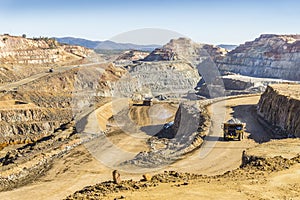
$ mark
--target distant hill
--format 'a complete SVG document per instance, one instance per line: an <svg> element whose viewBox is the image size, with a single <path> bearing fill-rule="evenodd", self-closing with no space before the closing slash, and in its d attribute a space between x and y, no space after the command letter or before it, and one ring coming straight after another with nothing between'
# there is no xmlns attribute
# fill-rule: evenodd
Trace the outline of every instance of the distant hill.
<svg viewBox="0 0 300 200"><path fill-rule="evenodd" d="M234 45L224 44L219 44L221 45L217 45L217 46L225 49L229 51L230 51L236 48L238 45Z"/></svg>
<svg viewBox="0 0 300 200"><path fill-rule="evenodd" d="M92 49L96 48L97 46L100 42L98 41L93 41L80 38L67 37L59 38L54 37L54 39L55 39L60 43L72 45L77 45Z"/></svg>
<svg viewBox="0 0 300 200"><path fill-rule="evenodd" d="M67 37L59 38L54 37L57 41L64 44L77 45L92 49L105 50L134 50L151 51L159 47L161 47L161 45L140 45L128 43L117 43L112 41L106 40L108 41L93 41L80 38Z"/></svg>

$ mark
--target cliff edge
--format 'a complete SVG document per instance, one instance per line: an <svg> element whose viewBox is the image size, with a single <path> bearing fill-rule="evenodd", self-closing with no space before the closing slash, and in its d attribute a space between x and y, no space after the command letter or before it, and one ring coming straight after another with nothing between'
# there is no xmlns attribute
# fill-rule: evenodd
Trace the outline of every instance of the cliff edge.
<svg viewBox="0 0 300 200"><path fill-rule="evenodd" d="M219 69L223 73L231 72L238 73L249 76L271 78L277 78L289 80L300 80L300 73L299 69L300 63L300 35L283 35L267 34L263 34L258 38L253 41L243 44L239 46L235 49L231 51L223 58L217 61Z"/></svg>
<svg viewBox="0 0 300 200"><path fill-rule="evenodd" d="M258 104L258 113L261 117L274 126L279 128L275 130L281 132L285 136L291 136L300 137L300 119L298 115L300 112L300 84L274 84L268 86L266 90L262 95L260 100Z"/></svg>

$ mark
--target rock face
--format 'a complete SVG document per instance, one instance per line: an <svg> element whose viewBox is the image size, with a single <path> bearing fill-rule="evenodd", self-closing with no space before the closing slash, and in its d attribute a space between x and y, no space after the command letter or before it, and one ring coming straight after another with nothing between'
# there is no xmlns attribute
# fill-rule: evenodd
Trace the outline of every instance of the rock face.
<svg viewBox="0 0 300 200"><path fill-rule="evenodd" d="M25 140L35 141L53 132L57 128L66 123L72 118L71 113L68 109L48 109L23 105L25 106L9 110L7 109L0 109L0 129L1 133L0 140L0 146L9 144L18 143L26 143Z"/></svg>
<svg viewBox="0 0 300 200"><path fill-rule="evenodd" d="M216 81L218 76L221 76L216 65L215 66L215 61L222 58L227 54L227 50L212 45L202 44L196 43L189 39L186 38L172 39L168 44L164 45L162 49L154 50L149 56L144 59L147 60L175 60L188 63L190 65L197 71L199 75L198 82L194 87L199 86L200 79L204 81L209 89L210 93L208 96L215 97L224 96L224 86L222 81Z"/></svg>
<svg viewBox="0 0 300 200"><path fill-rule="evenodd" d="M51 134L62 125L71 121L76 114L76 108L82 111L83 107L87 107L97 103L99 99L111 96L113 82L119 79L126 70L118 69L112 65L108 65L102 73L97 72L98 67L89 66L87 72L85 69L77 68L61 73L51 74L19 87L17 91L8 91L0 95L0 145L5 145L10 142L18 143L22 143L27 139L34 141L40 138ZM103 77L99 80L100 75ZM82 94L78 94L82 91Z"/></svg>
<svg viewBox="0 0 300 200"><path fill-rule="evenodd" d="M262 35L253 41L243 44L239 46L235 49L229 52L224 58L218 59L216 61L221 72L224 73L230 72L239 73L245 75L258 77L277 78L285 79L290 80L300 80L300 35Z"/></svg>
<svg viewBox="0 0 300 200"><path fill-rule="evenodd" d="M254 83L242 80L231 78L224 76L222 77L217 77L215 80L216 84L211 84L209 88L207 84L201 84L204 82L202 81L199 82L197 87L198 91L197 94L198 94L207 98L212 98L218 96L222 96L226 95L226 96L242 94L255 93L260 92L260 90L253 90L259 88L255 87L254 89ZM219 83L223 83L222 85ZM224 87L220 87L220 85L222 86Z"/></svg>
<svg viewBox="0 0 300 200"><path fill-rule="evenodd" d="M0 92L0 163L1 170L0 181L0 191L12 189L31 182L45 173L51 166L54 159L68 152L76 146L93 139L96 136L85 136L78 133L86 122L81 119L99 104L107 101L111 95L113 82L119 79L123 73L128 73L125 69L116 68L112 65L102 66L97 65L93 66L83 66L59 73L51 73L26 84L20 86L14 91L5 91Z"/></svg>
<svg viewBox="0 0 300 200"><path fill-rule="evenodd" d="M125 52L116 59L116 61L132 61L141 60L145 58L145 57L149 55L149 52L134 50L130 50Z"/></svg>
<svg viewBox="0 0 300 200"><path fill-rule="evenodd" d="M178 56L176 52L175 53L172 49L164 48L158 48L156 49L150 53L150 55L144 58L143 61L169 61L178 60Z"/></svg>
<svg viewBox="0 0 300 200"><path fill-rule="evenodd" d="M278 128L277 132L278 131L282 132L284 136L289 136L294 135L292 136L300 137L300 120L299 116L300 110L300 84L275 84L273 85L269 85L266 90L264 94L262 95L258 105L258 114L262 117L268 122Z"/></svg>
<svg viewBox="0 0 300 200"><path fill-rule="evenodd" d="M175 124L170 127L172 128L165 129L160 132L156 135L157 137L162 138L174 139L180 144L189 146L192 141L193 143L193 139L203 127L206 119L206 114L204 110L203 109L199 110L198 105L194 105L190 103L183 103L181 104L180 104L175 116L174 123Z"/></svg>
<svg viewBox="0 0 300 200"><path fill-rule="evenodd" d="M145 58L144 61L162 61L183 60L188 61L192 63L197 60L199 61L204 58L210 56L213 60L220 57L224 56L227 52L225 49L215 46L206 44L201 44L193 42L191 39L185 38L180 38L176 39L173 39L168 43L161 48L158 48L151 52L150 55Z"/></svg>
<svg viewBox="0 0 300 200"><path fill-rule="evenodd" d="M194 150L200 146L203 142L203 137L208 133L206 132L208 125L208 115L206 109L202 108L203 107L193 101L180 104L175 116L174 123L169 123L169 126L164 126L164 128L148 140L151 148L150 151L145 151L141 152L135 156L132 160L128 160L120 164L123 165L134 165L135 167L152 168L161 167L164 165L169 164L182 157L181 156Z"/></svg>
<svg viewBox="0 0 300 200"><path fill-rule="evenodd" d="M228 77L223 77L222 79L224 83L224 86L226 90L246 90L254 85L254 83L249 82L241 80L226 78Z"/></svg>
<svg viewBox="0 0 300 200"><path fill-rule="evenodd" d="M129 72L128 76L123 76L116 84L113 88L114 88L114 96L126 97L139 96L155 96L161 94L171 94L169 95L177 94L179 95L188 92L189 90L193 90L200 78L198 71L189 64L185 62L180 61L160 62L143 62L129 66L127 68Z"/></svg>
<svg viewBox="0 0 300 200"><path fill-rule="evenodd" d="M21 37L5 35L0 35L0 83L10 82L18 80L37 73L43 72L45 71L45 67L49 68L51 66L61 65L80 60L80 59L84 58L93 53L93 51L83 47L75 46L61 45L53 39L43 38L33 39L29 39Z"/></svg>
<svg viewBox="0 0 300 200"><path fill-rule="evenodd" d="M0 60L2 64L22 64L20 65L29 64L37 65L40 64L51 64L59 62L63 62L74 59L79 59L88 55L92 51L82 47L76 46L63 46L54 40L46 38L34 39L29 39L20 37L12 36L0 35Z"/></svg>
<svg viewBox="0 0 300 200"><path fill-rule="evenodd" d="M125 66L129 72L129 76L122 78L116 87L117 89L115 94L128 97L132 96L154 96L162 94L178 95L186 93L190 91L194 91L194 89L201 78L201 73L205 72L197 65L207 59L214 60L225 55L227 51L221 48L210 45L196 43L189 39L185 38L180 38L172 40L161 48L158 48L151 52L148 56L134 64ZM143 94L141 95L137 95L136 93Z"/></svg>

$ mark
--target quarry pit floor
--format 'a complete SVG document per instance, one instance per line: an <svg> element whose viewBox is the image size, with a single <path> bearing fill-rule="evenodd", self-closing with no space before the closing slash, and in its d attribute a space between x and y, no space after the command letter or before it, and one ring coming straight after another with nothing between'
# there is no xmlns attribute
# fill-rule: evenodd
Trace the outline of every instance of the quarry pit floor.
<svg viewBox="0 0 300 200"><path fill-rule="evenodd" d="M241 163L241 159L243 150L247 150L258 146L262 143L270 141L271 137L266 128L261 125L257 119L255 107L260 97L258 96L240 97L219 101L208 106L208 110L211 118L211 125L210 132L201 148L187 155L182 159L170 165L164 167L158 170L149 172L151 174L160 173L166 170L170 170L208 175L207 182L201 182L195 181L185 186L177 187L173 184L162 184L157 187L135 192L129 191L125 193L126 199L239 199L260 198L265 199L282 199L286 198L295 199L299 199L299 195L300 166L297 164L286 170L273 173L262 182L257 183L255 178L253 181L247 180L242 181L228 180L210 181L209 175L219 175L238 168ZM85 145L80 145L54 162L52 168L42 177L30 184L10 191L0 193L0 198L10 200L25 199L62 199L78 190L88 185L93 185L100 182L111 180L111 173L113 169L93 156ZM224 141L219 137L222 137L222 132L221 123L233 117L237 117L247 124L246 134L242 141ZM147 148L146 141L147 138L134 140L135 145L129 146L128 144L133 141L130 135L125 134L115 129L115 133L108 136L120 149L124 148L135 153ZM142 125L148 123L147 114L143 113L141 106L138 110L139 115L134 115L136 122ZM122 179L127 179L140 180L142 175L141 173L124 172L120 171ZM175 106L168 105L168 111L174 115L176 111ZM117 194L112 194L106 199L113 199L119 196ZM89 122L92 127L98 122L93 121ZM100 112L111 112L105 109ZM291 196L293 190L296 196ZM263 149L268 153L268 148ZM108 152L103 152L104 156ZM289 147L293 149L294 145Z"/></svg>

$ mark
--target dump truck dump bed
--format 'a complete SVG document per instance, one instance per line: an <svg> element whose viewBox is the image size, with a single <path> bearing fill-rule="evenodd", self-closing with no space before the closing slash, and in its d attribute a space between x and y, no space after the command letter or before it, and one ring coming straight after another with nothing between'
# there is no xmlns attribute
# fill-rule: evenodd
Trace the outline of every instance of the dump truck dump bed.
<svg viewBox="0 0 300 200"><path fill-rule="evenodd" d="M240 140L243 139L244 133L244 129L246 124L241 122L240 120L234 118L224 123L223 124L223 133L224 140L232 139L236 139Z"/></svg>

